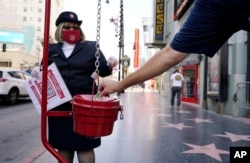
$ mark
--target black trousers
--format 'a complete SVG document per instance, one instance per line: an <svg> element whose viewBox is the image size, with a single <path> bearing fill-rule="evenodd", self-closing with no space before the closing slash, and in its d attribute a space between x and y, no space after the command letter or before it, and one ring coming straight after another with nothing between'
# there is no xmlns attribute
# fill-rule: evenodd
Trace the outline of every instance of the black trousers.
<svg viewBox="0 0 250 163"><path fill-rule="evenodd" d="M172 88L171 100L171 104L173 107L174 104L176 94L177 96L177 106L180 106L181 102L181 87L172 87L171 90Z"/></svg>

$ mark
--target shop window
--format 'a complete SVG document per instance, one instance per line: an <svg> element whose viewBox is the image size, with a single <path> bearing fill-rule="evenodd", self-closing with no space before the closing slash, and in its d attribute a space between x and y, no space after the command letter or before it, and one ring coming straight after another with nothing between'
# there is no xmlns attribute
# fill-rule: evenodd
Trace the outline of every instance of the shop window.
<svg viewBox="0 0 250 163"><path fill-rule="evenodd" d="M41 17L38 17L38 22L41 22L42 21Z"/></svg>
<svg viewBox="0 0 250 163"><path fill-rule="evenodd" d="M220 57L217 53L213 58L209 58L208 61L208 86L207 90L208 92L208 96L218 96L219 92L219 87L220 75L219 70L220 72L219 65L220 61Z"/></svg>

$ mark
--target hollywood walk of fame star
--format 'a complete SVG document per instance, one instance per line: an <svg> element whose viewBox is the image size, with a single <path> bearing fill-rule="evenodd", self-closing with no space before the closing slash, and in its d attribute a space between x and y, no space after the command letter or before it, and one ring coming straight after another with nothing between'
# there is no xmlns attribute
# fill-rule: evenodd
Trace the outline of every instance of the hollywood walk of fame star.
<svg viewBox="0 0 250 163"><path fill-rule="evenodd" d="M192 113L190 111L186 111L178 110L180 111L175 111L181 114L187 114Z"/></svg>
<svg viewBox="0 0 250 163"><path fill-rule="evenodd" d="M161 127L166 127L171 128L169 127L175 128L181 130L184 128L194 128L191 126L185 126L184 123L175 124L165 123L164 126Z"/></svg>
<svg viewBox="0 0 250 163"><path fill-rule="evenodd" d="M158 114L155 116L162 117L172 117L172 115L170 114Z"/></svg>
<svg viewBox="0 0 250 163"><path fill-rule="evenodd" d="M213 121L209 119L204 119L197 118L193 119L188 119L194 121L197 123L205 122L208 123L215 123Z"/></svg>
<svg viewBox="0 0 250 163"><path fill-rule="evenodd" d="M239 135L227 132L225 132L225 135L217 134L214 135L216 136L223 137L227 137L228 138L233 142L240 141L241 140L250 141L250 135Z"/></svg>
<svg viewBox="0 0 250 163"><path fill-rule="evenodd" d="M221 158L219 154L229 154L229 152L224 150L217 149L214 143L202 146L196 145L185 143L184 144L186 145L192 148L193 148L193 149L182 152L183 153L193 153L198 154L196 153L204 154L213 158L221 162L222 162Z"/></svg>

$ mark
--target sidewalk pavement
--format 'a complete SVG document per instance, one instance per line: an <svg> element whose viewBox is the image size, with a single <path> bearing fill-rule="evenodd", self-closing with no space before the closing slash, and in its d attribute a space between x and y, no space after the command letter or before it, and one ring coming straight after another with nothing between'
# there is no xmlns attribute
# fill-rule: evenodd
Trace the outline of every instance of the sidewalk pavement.
<svg viewBox="0 0 250 163"><path fill-rule="evenodd" d="M246 146L250 147L250 119L246 118L233 118L229 116L220 115L211 111L204 110L197 105L187 103L183 103L180 108L170 106L170 99L155 92L146 91L144 92L137 91L135 92L126 92L118 97L124 109L124 120L117 119L112 134L102 138L102 145L95 149L96 157L96 163L183 163L213 163L222 162L226 163L230 162L230 158L229 151L230 147L242 146ZM42 154L33 161L33 163L56 163L57 161L48 151L44 150ZM76 156L74 162L77 163Z"/></svg>

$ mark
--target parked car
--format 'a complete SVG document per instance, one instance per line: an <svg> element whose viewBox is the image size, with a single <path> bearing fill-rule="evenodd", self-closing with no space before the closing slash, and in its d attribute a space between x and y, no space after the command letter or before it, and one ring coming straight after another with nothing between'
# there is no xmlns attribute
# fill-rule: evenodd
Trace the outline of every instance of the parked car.
<svg viewBox="0 0 250 163"><path fill-rule="evenodd" d="M28 73L24 71L12 69L10 68L4 68L0 67L0 99L1 99L8 104L15 104L19 98L23 97L27 97L29 96L24 86L25 81L30 79L32 76Z"/></svg>

